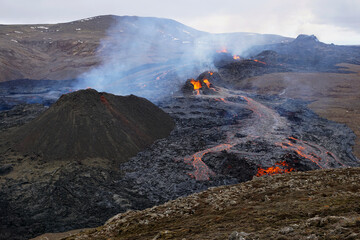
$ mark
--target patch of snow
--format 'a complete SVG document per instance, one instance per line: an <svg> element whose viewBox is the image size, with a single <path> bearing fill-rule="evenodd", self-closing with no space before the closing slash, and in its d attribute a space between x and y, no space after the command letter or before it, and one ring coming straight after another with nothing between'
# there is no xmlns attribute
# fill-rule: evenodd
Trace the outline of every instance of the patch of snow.
<svg viewBox="0 0 360 240"><path fill-rule="evenodd" d="M56 32L60 31L58 30L60 29L56 29Z"/></svg>
<svg viewBox="0 0 360 240"><path fill-rule="evenodd" d="M34 26L30 27L31 29L35 29L37 27L32 27Z"/></svg>
<svg viewBox="0 0 360 240"><path fill-rule="evenodd" d="M189 44L191 42L189 41L182 41L183 44Z"/></svg>
<svg viewBox="0 0 360 240"><path fill-rule="evenodd" d="M14 31L15 33L22 34L24 32L18 31Z"/></svg>
<svg viewBox="0 0 360 240"><path fill-rule="evenodd" d="M14 39L11 39L12 42L18 43L18 41Z"/></svg>
<svg viewBox="0 0 360 240"><path fill-rule="evenodd" d="M174 37L173 39L174 41L178 41L179 39Z"/></svg>
<svg viewBox="0 0 360 240"><path fill-rule="evenodd" d="M50 28L43 26L39 26L35 28L42 29L48 30Z"/></svg>
<svg viewBox="0 0 360 240"><path fill-rule="evenodd" d="M77 28L74 30L78 31L81 31L81 28Z"/></svg>
<svg viewBox="0 0 360 240"><path fill-rule="evenodd" d="M181 30L185 33L191 35L191 33L187 31L183 30Z"/></svg>
<svg viewBox="0 0 360 240"><path fill-rule="evenodd" d="M11 34L7 33L6 35L9 36Z"/></svg>
<svg viewBox="0 0 360 240"><path fill-rule="evenodd" d="M78 43L83 43L83 41L81 40L77 40Z"/></svg>

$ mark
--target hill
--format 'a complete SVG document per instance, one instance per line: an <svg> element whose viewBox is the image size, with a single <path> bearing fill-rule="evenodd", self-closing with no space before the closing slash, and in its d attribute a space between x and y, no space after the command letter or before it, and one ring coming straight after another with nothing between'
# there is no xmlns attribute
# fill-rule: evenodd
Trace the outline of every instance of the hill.
<svg viewBox="0 0 360 240"><path fill-rule="evenodd" d="M248 182L230 186L225 186L214 188L166 203L162 205L140 211L131 211L119 214L108 220L104 226L98 227L64 239L70 240L77 239L191 239L243 239L247 240L258 239L359 239L360 233L359 185L357 184L360 179L360 168L346 168L340 169L324 170L292 173L267 177L256 178ZM45 239L40 237L36 239Z"/></svg>
<svg viewBox="0 0 360 240"><path fill-rule="evenodd" d="M282 36L247 33L219 34L212 34L196 30L173 20L156 18L144 18L132 16L119 16L107 15L84 19L67 23L28 25L0 25L0 61L3 66L0 70L0 82L18 79L47 79L56 80L73 79L101 64L105 60L109 60L109 53L115 50L119 54L117 57L119 61L125 60L133 63L132 68L153 63L164 63L171 59L177 59L182 57L184 53L210 45L218 50L225 46L234 49L238 46L281 42L290 40ZM133 46L134 41L138 44Z"/></svg>
<svg viewBox="0 0 360 240"><path fill-rule="evenodd" d="M10 141L14 143L13 148L25 154L35 153L41 155L46 159L81 159L95 157L99 157L113 160L118 163L126 161L129 157L133 156L139 151L149 145L157 139L166 137L174 127L174 123L170 116L145 99L132 95L124 97L105 93L99 93L95 90L87 89L64 95L46 111L36 119L21 127L9 137Z"/></svg>

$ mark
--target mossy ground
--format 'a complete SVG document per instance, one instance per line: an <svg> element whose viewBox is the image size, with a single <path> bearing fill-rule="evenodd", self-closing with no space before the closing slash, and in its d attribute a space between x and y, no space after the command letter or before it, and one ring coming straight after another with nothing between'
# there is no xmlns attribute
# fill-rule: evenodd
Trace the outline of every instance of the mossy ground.
<svg viewBox="0 0 360 240"><path fill-rule="evenodd" d="M300 172L267 177L256 178L251 181L237 185L214 188L169 202L165 204L141 211L130 211L116 216L108 221L105 225L68 238L68 239L227 239L233 231L244 232L249 234L245 239L360 239L360 187L358 183L360 179L360 168L348 168L346 169L322 170L307 172Z"/></svg>

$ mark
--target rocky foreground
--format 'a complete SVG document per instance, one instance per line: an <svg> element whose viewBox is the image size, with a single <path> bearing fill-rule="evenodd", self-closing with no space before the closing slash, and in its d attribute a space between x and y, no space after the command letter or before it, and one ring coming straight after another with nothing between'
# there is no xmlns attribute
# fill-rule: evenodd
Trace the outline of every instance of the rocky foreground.
<svg viewBox="0 0 360 240"><path fill-rule="evenodd" d="M205 191L171 201L164 204L140 211L129 211L115 216L106 222L103 226L82 232L63 239L204 239L342 239L360 239L360 187L358 183L360 179L360 168L337 169L300 172L255 178L251 181L235 185L212 188Z"/></svg>

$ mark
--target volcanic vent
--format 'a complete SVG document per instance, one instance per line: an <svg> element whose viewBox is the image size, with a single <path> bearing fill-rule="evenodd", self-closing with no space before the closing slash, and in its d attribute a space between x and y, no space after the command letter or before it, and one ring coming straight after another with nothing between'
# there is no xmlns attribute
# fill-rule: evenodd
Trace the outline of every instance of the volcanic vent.
<svg viewBox="0 0 360 240"><path fill-rule="evenodd" d="M100 93L95 90L87 89L64 95L52 106L38 118L17 130L10 139L14 142L14 148L19 151L25 153L35 153L43 156L45 160L62 159L83 159L89 157L99 157L113 160L116 162L124 162L139 151L152 143L157 139L166 137L174 127L174 123L170 116L147 100L133 95L127 96L117 96L106 93Z"/></svg>

